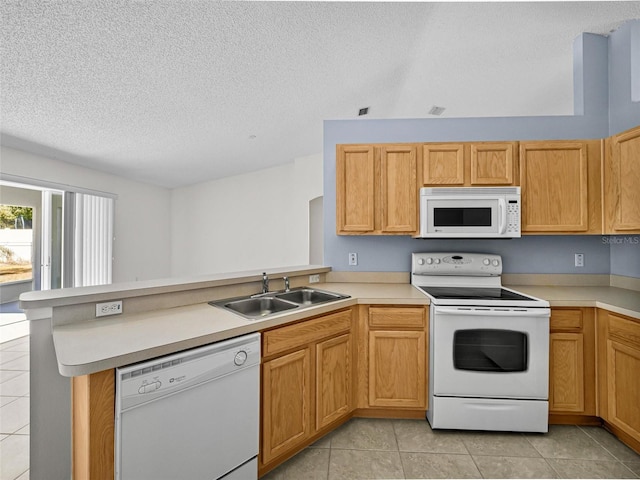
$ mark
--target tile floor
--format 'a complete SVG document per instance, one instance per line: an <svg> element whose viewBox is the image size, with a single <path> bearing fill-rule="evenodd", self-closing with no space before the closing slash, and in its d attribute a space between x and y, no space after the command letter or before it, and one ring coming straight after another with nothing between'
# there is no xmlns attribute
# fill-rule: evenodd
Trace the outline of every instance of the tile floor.
<svg viewBox="0 0 640 480"><path fill-rule="evenodd" d="M0 480L27 480L29 476L29 434L30 430L29 411L29 336L25 336L0 344Z"/></svg>
<svg viewBox="0 0 640 480"><path fill-rule="evenodd" d="M548 434L535 434L449 431L433 431L425 420L353 419L265 476L261 480L285 480L312 479L316 480L363 479L500 478L640 478L640 457L601 427L551 426Z"/></svg>
<svg viewBox="0 0 640 480"><path fill-rule="evenodd" d="M640 457L600 427L552 426L548 434L490 433L482 432L433 431L424 420L353 419L265 476L262 480L321 480L463 478L640 478ZM29 480L29 336L0 344L0 480Z"/></svg>

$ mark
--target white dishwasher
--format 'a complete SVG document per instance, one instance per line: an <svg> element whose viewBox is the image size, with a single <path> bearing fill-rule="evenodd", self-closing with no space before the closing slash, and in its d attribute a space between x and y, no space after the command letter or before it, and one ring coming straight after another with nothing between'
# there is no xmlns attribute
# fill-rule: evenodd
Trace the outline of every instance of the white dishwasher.
<svg viewBox="0 0 640 480"><path fill-rule="evenodd" d="M255 333L117 369L116 378L115 458L116 480L173 480L178 479L201 480L253 480L257 479L257 459L259 439L259 394L260 333Z"/></svg>

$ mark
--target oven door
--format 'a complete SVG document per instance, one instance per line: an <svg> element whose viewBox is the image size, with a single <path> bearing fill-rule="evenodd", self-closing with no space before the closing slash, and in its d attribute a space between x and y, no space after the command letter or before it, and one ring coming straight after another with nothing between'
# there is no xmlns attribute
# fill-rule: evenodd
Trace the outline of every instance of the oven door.
<svg viewBox="0 0 640 480"><path fill-rule="evenodd" d="M548 378L549 320L550 310L546 308L524 308L432 306L432 321L433 329L430 343L432 354L433 395L440 396L539 399L548 399Z"/></svg>

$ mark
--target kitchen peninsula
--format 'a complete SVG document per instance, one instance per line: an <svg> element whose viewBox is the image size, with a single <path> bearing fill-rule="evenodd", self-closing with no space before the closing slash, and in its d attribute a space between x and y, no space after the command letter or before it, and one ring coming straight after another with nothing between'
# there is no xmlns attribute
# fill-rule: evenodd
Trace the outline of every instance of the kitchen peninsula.
<svg viewBox="0 0 640 480"><path fill-rule="evenodd" d="M358 273L332 272L327 267L306 266L268 270L273 291L284 288L282 277L289 276L292 287L309 285L309 275L320 275L319 288L352 297L292 313L282 313L261 321L249 321L237 315L208 305L208 301L260 292L261 271L188 279L144 282L24 294L21 300L32 326L32 418L43 427L32 434L32 448L39 459L49 459L48 467L55 465L62 471L69 468L71 434L69 412L71 394L69 377L85 380L104 372L113 377L113 368L256 331L275 331L341 312L350 312L350 327L338 330L335 337L350 334L351 379L346 412L320 428L308 432L290 449L275 452L262 466L265 472L353 415L424 416L423 391L415 391L415 399L381 400L370 389L371 378L367 338L381 332L397 332L390 336L421 357L426 359L426 348L420 350L421 338L428 331L427 298L409 284L408 273ZM599 395L599 410L584 409L578 413L577 407L561 407L559 421L592 422L602 418L614 425L621 414L624 428L613 431L637 451L639 438L633 433L640 428L639 419L625 417L625 404L605 403L602 399L611 397L605 381L613 374L625 374L610 363L612 359L622 366L624 361L639 362L638 346L628 345L628 340L640 339L634 331L640 328L640 294L638 290L611 286L599 278L590 286L549 286L549 276L544 277L545 285L534 285L535 275L524 279L514 275L507 282L526 280L527 285L517 285L518 290L549 300L552 307L552 330L554 313L560 312L560 327L573 335L582 335L583 352L593 352L593 367L581 367L582 376L593 373L592 390L584 380L581 392L587 395L586 407L590 407L589 395ZM123 299L123 315L95 318L95 303ZM84 469L95 461L96 452L108 452L114 448L107 436L101 443L87 443ZM581 332L591 321L596 331L598 343L589 349L589 337ZM91 410L80 413L89 422ZM632 404L640 399L627 398ZM109 423L108 415L100 420Z"/></svg>

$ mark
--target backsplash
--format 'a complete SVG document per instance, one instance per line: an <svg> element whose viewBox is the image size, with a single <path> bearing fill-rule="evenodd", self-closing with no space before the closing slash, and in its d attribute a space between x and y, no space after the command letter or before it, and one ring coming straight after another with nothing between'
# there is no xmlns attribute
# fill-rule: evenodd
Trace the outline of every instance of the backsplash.
<svg viewBox="0 0 640 480"><path fill-rule="evenodd" d="M640 235L629 235L625 236L617 236L603 237L603 241L609 245L610 249L610 262L611 268L610 273L613 275L618 275L636 278L640 278Z"/></svg>
<svg viewBox="0 0 640 480"><path fill-rule="evenodd" d="M414 252L444 251L489 253L498 254L503 257L503 273L592 274L609 274L611 266L610 261L610 246L605 237L599 235L585 236L524 236L518 239L505 240L463 239L417 239L401 236L341 236L332 238L332 249L326 249L324 262L336 271L365 271L406 272L410 271L410 255ZM574 253L584 253L584 267L574 267ZM348 253L358 253L358 266L348 266ZM629 276L628 273L616 273ZM636 252L636 259L640 258Z"/></svg>

